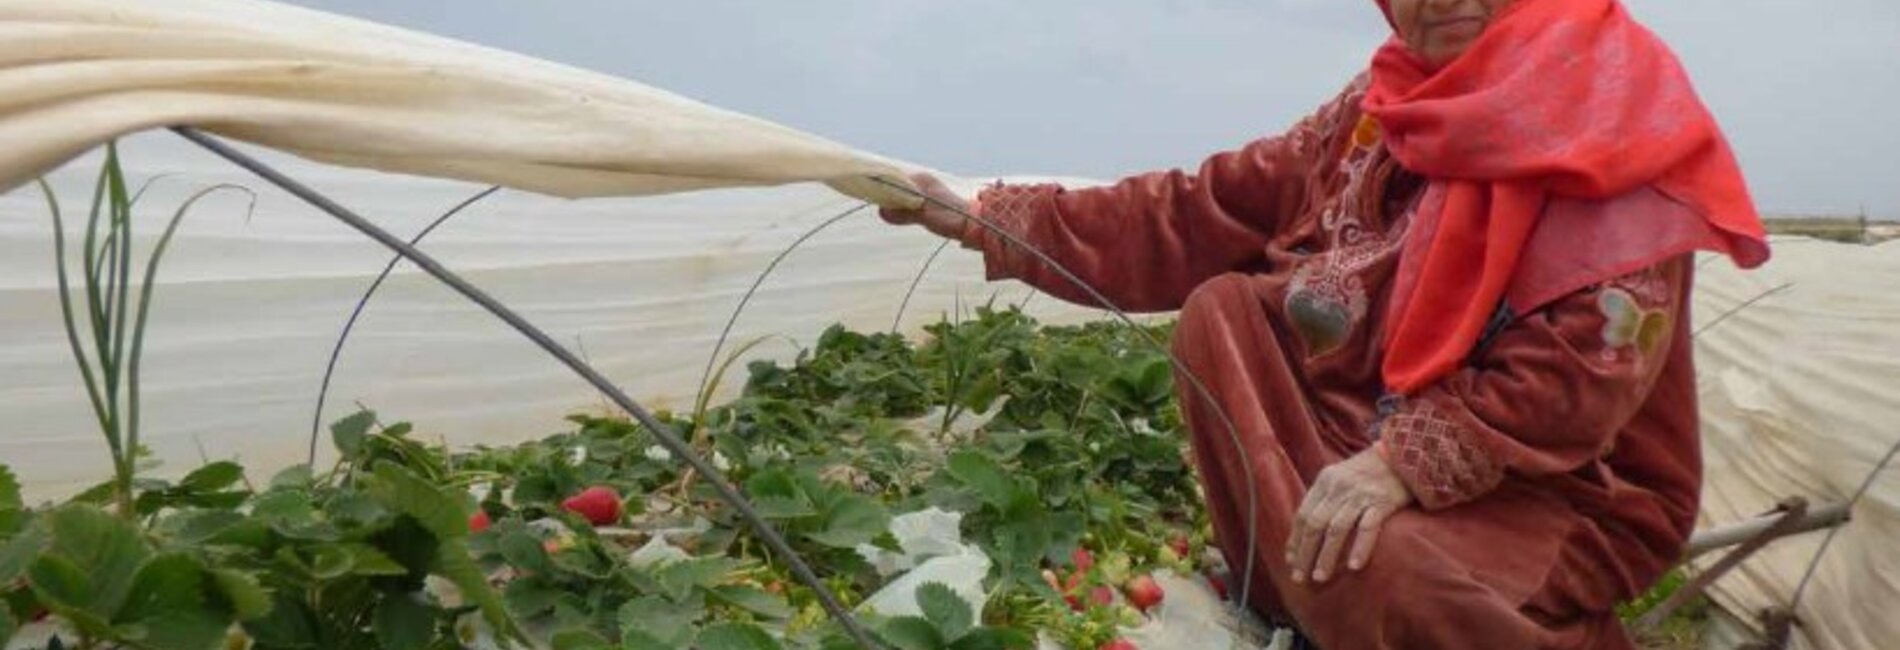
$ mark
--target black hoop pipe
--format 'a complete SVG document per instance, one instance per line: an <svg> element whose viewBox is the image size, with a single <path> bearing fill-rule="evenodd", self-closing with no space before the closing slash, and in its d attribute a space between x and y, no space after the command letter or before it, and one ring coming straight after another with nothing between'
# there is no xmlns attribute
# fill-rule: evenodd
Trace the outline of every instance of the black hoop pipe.
<svg viewBox="0 0 1900 650"><path fill-rule="evenodd" d="M192 127L174 126L170 131L253 173L391 249L466 298L485 309L561 362L645 426L663 447L697 471L778 556L787 562L795 577L813 591L823 608L840 624L846 634L861 647L876 650L884 647L877 643L768 521L764 520L725 475L690 448L678 435L585 362L505 305L443 266L435 259L318 192L263 163Z"/></svg>
<svg viewBox="0 0 1900 650"><path fill-rule="evenodd" d="M949 247L952 242L946 238L925 260L906 291L893 320L892 333L898 333L901 329L902 320L913 297L936 260Z"/></svg>
<svg viewBox="0 0 1900 650"><path fill-rule="evenodd" d="M789 255L816 235L837 223L869 207L869 202L860 204L831 217L805 232L777 255L758 275L733 310L716 341L703 372L698 394L705 397L713 380L712 376L723 348L742 313L766 280Z"/></svg>
<svg viewBox="0 0 1900 650"><path fill-rule="evenodd" d="M1250 454L1241 439L1236 425L1201 379L1166 346L1099 291L1050 256L989 220L973 214L962 206L955 205L912 188L877 177L870 177L872 181L955 213L1004 239L1008 244L1025 252L1083 292L1118 319L1135 330L1154 348L1166 357L1175 370L1188 380L1191 387L1222 421L1236 452L1242 459L1243 481L1247 486L1247 546L1237 604L1241 610L1247 609L1258 548L1258 486L1254 480Z"/></svg>
<svg viewBox="0 0 1900 650"><path fill-rule="evenodd" d="M392 257L359 299L339 334L328 360L314 408L311 427L307 464L314 466L323 418L323 413L334 374L347 341L369 303L404 257L398 253ZM411 247L418 246L430 234L447 221L467 208L499 191L501 186L491 186L485 190L462 201L434 220L407 242Z"/></svg>
<svg viewBox="0 0 1900 650"><path fill-rule="evenodd" d="M1798 615L1798 609L1811 581L1815 576L1820 563L1831 547L1842 526L1834 526L1829 529L1821 543L1805 568L1803 575L1791 597L1788 609L1791 615ZM1849 513L1866 495L1871 489L1876 479L1900 452L1900 441L1896 441L1889 449L1883 458L1870 471L1846 505Z"/></svg>

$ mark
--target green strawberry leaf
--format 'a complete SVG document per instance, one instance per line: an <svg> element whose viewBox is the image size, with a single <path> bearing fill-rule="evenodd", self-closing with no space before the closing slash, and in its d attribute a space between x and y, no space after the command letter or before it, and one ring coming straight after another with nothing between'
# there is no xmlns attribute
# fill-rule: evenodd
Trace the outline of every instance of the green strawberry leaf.
<svg viewBox="0 0 1900 650"><path fill-rule="evenodd" d="M667 598L676 602L683 600L697 588L710 588L723 580L725 576L742 564L741 561L721 556L713 556L683 560L666 564L656 572L656 577L663 592Z"/></svg>
<svg viewBox="0 0 1900 650"><path fill-rule="evenodd" d="M619 609L617 618L623 637L629 636L644 635L666 648L684 648L694 633L693 624L704 615L705 609L703 599L695 597L679 601L666 600L657 596L645 596L628 602Z"/></svg>
<svg viewBox="0 0 1900 650"><path fill-rule="evenodd" d="M593 631L585 629L567 629L554 634L550 643L552 650L600 650L614 647L609 641Z"/></svg>
<svg viewBox="0 0 1900 650"><path fill-rule="evenodd" d="M15 476L6 465L0 463L0 540L4 540L21 529L25 520L25 507L23 502L21 488Z"/></svg>
<svg viewBox="0 0 1900 650"><path fill-rule="evenodd" d="M290 595L278 594L272 597L272 604L267 614L261 618L245 621L242 628L262 647L312 649L319 647L318 622L302 600Z"/></svg>
<svg viewBox="0 0 1900 650"><path fill-rule="evenodd" d="M973 490L984 503L999 510L1006 510L1018 499L1022 488L994 461L980 452L972 450L963 450L951 455L947 467L950 474L965 486Z"/></svg>
<svg viewBox="0 0 1900 650"><path fill-rule="evenodd" d="M124 605L113 618L122 630L136 630L132 638L139 646L163 650L198 650L212 646L222 639L231 622L228 613L220 611L205 599L207 572L197 559L182 553L167 553L153 558L138 570Z"/></svg>
<svg viewBox="0 0 1900 650"><path fill-rule="evenodd" d="M1027 650L1036 646L1035 639L1021 631L1008 628L979 628L958 639L950 645L950 650Z"/></svg>
<svg viewBox="0 0 1900 650"><path fill-rule="evenodd" d="M374 611L372 626L379 648L387 650L416 650L427 647L434 639L437 630L435 609L423 601L420 594L385 594Z"/></svg>
<svg viewBox="0 0 1900 650"><path fill-rule="evenodd" d="M452 495L402 466L392 462L385 461L377 463L371 476L365 477L367 491L386 507L415 519L440 540L459 540L468 536L467 523L470 514L460 495Z"/></svg>
<svg viewBox="0 0 1900 650"><path fill-rule="evenodd" d="M503 597L507 605L507 609L519 617L530 619L550 611L566 592L560 589L551 587L533 579L518 579L508 583L504 588Z"/></svg>
<svg viewBox="0 0 1900 650"><path fill-rule="evenodd" d="M399 576L407 574L408 570L384 552L371 545L363 543L348 543L338 547L344 549L351 557L351 574L363 576Z"/></svg>
<svg viewBox="0 0 1900 650"><path fill-rule="evenodd" d="M738 585L727 585L713 588L710 593L720 601L768 619L783 619L791 617L794 612L785 599L754 587Z"/></svg>
<svg viewBox="0 0 1900 650"><path fill-rule="evenodd" d="M357 412L338 421L331 426L332 440L338 451L346 458L355 457L362 449L365 438L377 419L374 412L365 410Z"/></svg>
<svg viewBox="0 0 1900 650"><path fill-rule="evenodd" d="M898 650L942 650L945 646L945 641L940 631L926 619L912 616L888 618L877 628L878 635L887 643Z"/></svg>
<svg viewBox="0 0 1900 650"><path fill-rule="evenodd" d="M23 575L34 562L46 549L50 542L50 537L44 526L35 525L27 527L18 534L0 544L0 585L12 584L14 580Z"/></svg>
<svg viewBox="0 0 1900 650"><path fill-rule="evenodd" d="M674 650L681 645L667 643L642 630L630 630L623 633L621 646L622 650Z"/></svg>
<svg viewBox="0 0 1900 650"><path fill-rule="evenodd" d="M5 607L0 607L0 647L7 647L8 643L17 632L19 627L18 623L14 618L9 608Z"/></svg>
<svg viewBox="0 0 1900 650"><path fill-rule="evenodd" d="M199 493L219 491L238 483L243 477L243 467L237 463L226 461L220 461L203 466L186 475L176 486L176 490Z"/></svg>
<svg viewBox="0 0 1900 650"><path fill-rule="evenodd" d="M819 513L810 502L801 498L790 498L779 496L766 495L752 498L754 508L762 518L774 520L787 520L814 516Z"/></svg>
<svg viewBox="0 0 1900 650"><path fill-rule="evenodd" d="M916 594L917 602L926 619L932 623L947 641L954 641L968 632L974 624L974 615L969 604L945 584L934 582L921 585Z"/></svg>
<svg viewBox="0 0 1900 650"><path fill-rule="evenodd" d="M314 480L311 468L306 465L293 465L272 476L268 483L268 487L273 490L300 490L310 488Z"/></svg>
<svg viewBox="0 0 1900 650"><path fill-rule="evenodd" d="M43 578L47 581L47 589L66 606L88 610L101 617L109 617L124 601L138 568L149 558L151 553L142 540L140 531L130 522L93 507L82 505L67 505L46 515L51 527L53 540L43 561L56 556L63 561L61 566L46 568ZM76 576L65 574L68 566L78 572Z"/></svg>
<svg viewBox="0 0 1900 650"><path fill-rule="evenodd" d="M781 650L780 644L764 631L756 626L750 624L729 622L707 626L698 636L696 646L701 650Z"/></svg>
<svg viewBox="0 0 1900 650"><path fill-rule="evenodd" d="M870 542L888 529L891 517L882 504L863 495L847 494L833 502L825 513L825 521L823 530L806 533L808 539L833 548L850 549Z"/></svg>
<svg viewBox="0 0 1900 650"><path fill-rule="evenodd" d="M238 619L246 621L258 619L270 613L272 601L270 592L261 586L257 578L251 574L228 568L213 568L210 572L217 590L229 605Z"/></svg>

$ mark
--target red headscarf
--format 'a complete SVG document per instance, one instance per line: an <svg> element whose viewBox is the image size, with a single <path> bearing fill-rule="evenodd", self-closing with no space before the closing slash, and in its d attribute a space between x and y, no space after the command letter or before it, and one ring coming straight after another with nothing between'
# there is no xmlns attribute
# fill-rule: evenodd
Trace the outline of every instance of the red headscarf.
<svg viewBox="0 0 1900 650"><path fill-rule="evenodd" d="M1611 199L1648 186L1690 206L1708 222L1708 237L1697 246L1730 255L1743 267L1756 267L1769 257L1763 229L1730 148L1672 53L1651 33L1635 22L1618 0L1519 0L1502 11L1466 52L1442 68L1432 69L1395 37L1376 54L1363 109L1382 126L1388 148L1403 167L1426 178L1443 199L1438 213L1417 215L1436 227L1412 230L1430 239L1406 243L1414 283L1395 292L1382 372L1389 390L1409 395L1456 369L1480 338L1521 264L1537 263L1520 257L1550 198ZM1653 263L1682 251L1657 250ZM1391 20L1388 0L1377 0Z"/></svg>

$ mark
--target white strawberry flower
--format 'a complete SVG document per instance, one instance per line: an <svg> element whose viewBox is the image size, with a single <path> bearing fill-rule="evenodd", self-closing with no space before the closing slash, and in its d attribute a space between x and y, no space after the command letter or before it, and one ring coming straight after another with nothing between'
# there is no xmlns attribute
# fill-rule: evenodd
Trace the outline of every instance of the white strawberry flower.
<svg viewBox="0 0 1900 650"><path fill-rule="evenodd" d="M232 624L227 630L226 634L221 646L222 650L251 650L255 643L254 639L238 624Z"/></svg>

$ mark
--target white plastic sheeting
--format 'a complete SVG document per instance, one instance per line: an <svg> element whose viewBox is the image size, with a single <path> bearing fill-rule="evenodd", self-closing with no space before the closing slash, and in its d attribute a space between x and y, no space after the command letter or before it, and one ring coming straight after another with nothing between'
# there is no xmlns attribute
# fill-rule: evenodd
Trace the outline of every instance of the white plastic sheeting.
<svg viewBox="0 0 1900 650"><path fill-rule="evenodd" d="M0 139L8 153L0 162L0 189L13 187L113 137L152 128L187 125L335 164L505 185L560 196L624 196L718 187L825 181L843 192L897 206L909 201L872 177L908 186L896 165L808 134L710 106L635 82L439 37L262 0L167 0L161 3L114 0L0 0Z"/></svg>
<svg viewBox="0 0 1900 650"><path fill-rule="evenodd" d="M1703 502L1704 525L1732 523L1763 513L1785 496L1804 496L1812 502L1842 502L1851 496L1900 435L1900 242L1868 247L1784 238L1775 243L1775 260L1759 271L1741 274L1720 260L1704 266L1696 288L1697 326L1710 328L1697 338L1707 482ZM1836 650L1900 647L1900 548L1900 467L1883 472L1833 543L1800 605L1795 647ZM1715 596L1724 607L1747 618L1770 606L1785 606L1822 539L1819 533L1777 542L1716 585ZM1738 306L1783 286L1782 290L1716 323Z"/></svg>

